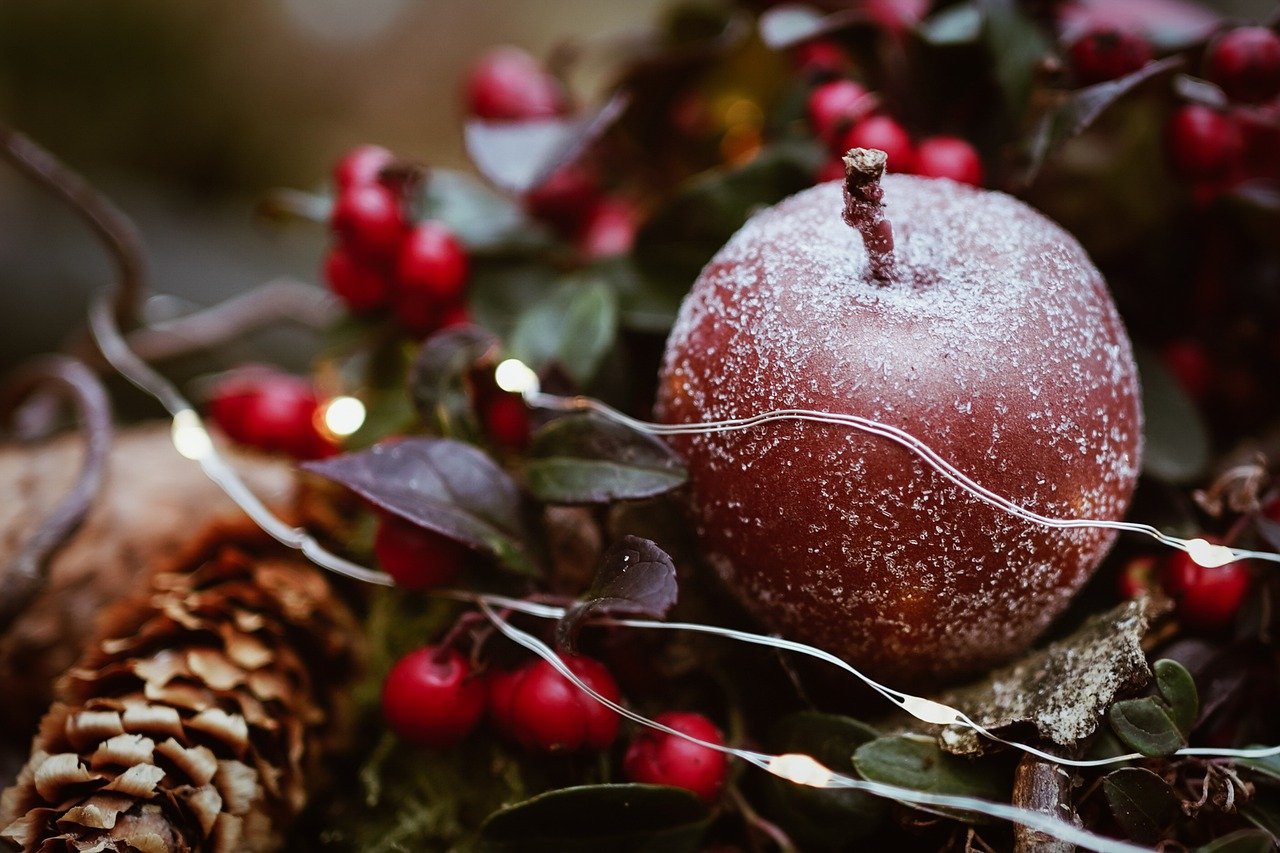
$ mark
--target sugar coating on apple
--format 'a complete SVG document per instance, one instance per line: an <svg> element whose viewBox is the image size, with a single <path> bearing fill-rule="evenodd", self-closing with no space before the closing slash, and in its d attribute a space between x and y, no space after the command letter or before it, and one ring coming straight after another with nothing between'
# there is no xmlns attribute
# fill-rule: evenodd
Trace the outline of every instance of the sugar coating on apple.
<svg viewBox="0 0 1280 853"><path fill-rule="evenodd" d="M775 409L803 408L868 417L910 432L976 482L1028 509L1053 517L1119 519L1126 512L1139 470L1142 431L1139 386L1129 340L1101 275L1076 240L1056 224L1010 196L939 179L876 174L853 201L839 180L813 187L755 215L707 265L684 302L666 347L657 402L658 418L672 424L746 417ZM1105 529L1047 529L975 499L900 445L846 426L784 420L746 430L677 436L672 443L688 462L703 551L730 589L773 630L825 648L890 683L951 680L1005 661L1030 645L1095 569L1115 536ZM869 204L867 239L841 215ZM877 210L891 227L877 230Z"/></svg>

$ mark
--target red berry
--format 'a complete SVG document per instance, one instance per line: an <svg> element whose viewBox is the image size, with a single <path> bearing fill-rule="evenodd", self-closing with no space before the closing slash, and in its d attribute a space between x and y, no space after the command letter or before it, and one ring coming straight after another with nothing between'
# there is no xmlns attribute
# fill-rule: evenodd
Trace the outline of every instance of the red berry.
<svg viewBox="0 0 1280 853"><path fill-rule="evenodd" d="M914 173L921 176L950 179L975 186L981 186L984 174L982 163L975 149L966 141L957 137L945 136L933 136L921 141L916 150Z"/></svg>
<svg viewBox="0 0 1280 853"><path fill-rule="evenodd" d="M881 149L887 156L887 171L906 173L913 171L915 162L915 152L910 137L904 128L892 118L882 115L875 115L857 122L844 136L838 148L840 152L855 148Z"/></svg>
<svg viewBox="0 0 1280 853"><path fill-rule="evenodd" d="M839 79L829 81L814 88L807 101L807 115L813 131L819 138L830 141L835 140L853 123L868 112L872 104L868 91L858 83L847 79Z"/></svg>
<svg viewBox="0 0 1280 853"><path fill-rule="evenodd" d="M342 191L351 187L378 183L381 171L395 161L395 156L388 149L375 145L362 145L348 151L335 165L333 174L334 184Z"/></svg>
<svg viewBox="0 0 1280 853"><path fill-rule="evenodd" d="M618 199L602 198L591 208L576 238L577 248L585 257L595 259L612 257L628 253L633 246L638 228L636 213L631 205Z"/></svg>
<svg viewBox="0 0 1280 853"><path fill-rule="evenodd" d="M1075 41L1070 48L1071 63L1080 84L1089 85L1119 78L1139 70L1152 59L1151 47L1145 39L1134 33L1111 28L1101 28L1086 33Z"/></svg>
<svg viewBox="0 0 1280 853"><path fill-rule="evenodd" d="M1157 584L1156 574L1157 566L1157 559L1149 554L1133 558L1124 565L1118 578L1118 591L1123 599L1132 599L1153 590Z"/></svg>
<svg viewBox="0 0 1280 853"><path fill-rule="evenodd" d="M381 267L362 262L342 246L334 246L329 250L324 263L324 274L329 287L354 314L365 314L387 307L391 291L389 276Z"/></svg>
<svg viewBox="0 0 1280 853"><path fill-rule="evenodd" d="M1177 613L1184 623L1197 630L1211 631L1228 627L1233 621L1250 588L1250 576L1244 562L1234 562L1218 567L1210 568L1199 565L1185 553L1180 551L1171 555L1165 565L1163 574L1165 588L1177 603Z"/></svg>
<svg viewBox="0 0 1280 853"><path fill-rule="evenodd" d="M565 112L566 100L561 84L543 69L536 59L522 49L511 46L500 46L487 51L473 65L467 81L467 106L469 114L483 119L496 120L523 120L552 117Z"/></svg>
<svg viewBox="0 0 1280 853"><path fill-rule="evenodd" d="M458 303L444 309L440 316L440 328L450 328L467 325L472 322L470 311L467 305L463 303Z"/></svg>
<svg viewBox="0 0 1280 853"><path fill-rule="evenodd" d="M469 267L468 254L450 229L437 221L426 221L413 228L404 239L396 264L395 312L402 325L412 333L423 335L440 327L445 311L459 302L464 293Z"/></svg>
<svg viewBox="0 0 1280 853"><path fill-rule="evenodd" d="M1187 104L1175 111L1166 127L1166 140L1172 165L1178 173L1188 178L1206 180L1222 177L1237 164L1243 154L1243 140L1238 124L1225 114L1201 104Z"/></svg>
<svg viewBox="0 0 1280 853"><path fill-rule="evenodd" d="M1166 368L1172 373L1186 393L1195 400L1201 400L1208 391L1212 378L1212 368L1203 347L1196 341L1188 339L1180 339L1166 344L1160 353L1161 359Z"/></svg>
<svg viewBox="0 0 1280 853"><path fill-rule="evenodd" d="M796 67L802 75L813 77L833 76L841 73L853 65L849 55L843 48L833 42L825 40L814 40L798 45L792 54Z"/></svg>
<svg viewBox="0 0 1280 853"><path fill-rule="evenodd" d="M501 732L527 748L543 751L575 751L583 748L604 749L615 740L619 725L618 716L561 675L546 661L539 659L511 673L490 678L490 713ZM569 655L563 657L564 662L575 675L599 694L614 702L620 701L620 692L612 676L601 663L585 656Z"/></svg>
<svg viewBox="0 0 1280 853"><path fill-rule="evenodd" d="M589 213L600 195L598 178L593 169L581 164L574 164L559 169L540 185L526 195L524 201L526 209L531 216L548 223L562 232L569 233L577 230Z"/></svg>
<svg viewBox="0 0 1280 853"><path fill-rule="evenodd" d="M484 712L486 691L483 680L469 677L469 664L456 650L428 646L408 653L392 667L384 682L381 699L384 718L391 729L404 740L417 745L443 747L458 743L474 729Z"/></svg>
<svg viewBox="0 0 1280 853"><path fill-rule="evenodd" d="M467 549L455 541L394 516L383 514L374 539L374 551L380 566L393 577L398 586L411 590L419 590L439 587L449 583L457 576L466 558Z"/></svg>
<svg viewBox="0 0 1280 853"><path fill-rule="evenodd" d="M526 447L530 439L531 428L528 408L520 394L500 392L490 397L483 405L482 419L486 434L493 443L500 446L518 450Z"/></svg>
<svg viewBox="0 0 1280 853"><path fill-rule="evenodd" d="M305 379L278 373L253 371L227 377L214 390L210 398L209 413L214 423L235 442L269 452L283 453L297 459L312 459L331 455L336 447L318 426L319 400L313 386Z"/></svg>
<svg viewBox="0 0 1280 853"><path fill-rule="evenodd" d="M406 225L398 197L391 189L378 184L353 185L342 191L335 202L331 217L331 226L348 249L361 257L371 261L388 261L394 257L405 234Z"/></svg>
<svg viewBox="0 0 1280 853"><path fill-rule="evenodd" d="M1264 26L1238 27L1219 37L1209 49L1206 61L1206 76L1215 83L1234 101L1256 103L1266 102L1280 93L1280 36Z"/></svg>
<svg viewBox="0 0 1280 853"><path fill-rule="evenodd" d="M713 802L718 796L726 775L727 755L677 736L646 728L632 742L625 755L624 766L628 778L637 783L668 785L688 789L706 802ZM655 717L657 722L708 743L723 745L723 735L710 720L700 714L672 712Z"/></svg>

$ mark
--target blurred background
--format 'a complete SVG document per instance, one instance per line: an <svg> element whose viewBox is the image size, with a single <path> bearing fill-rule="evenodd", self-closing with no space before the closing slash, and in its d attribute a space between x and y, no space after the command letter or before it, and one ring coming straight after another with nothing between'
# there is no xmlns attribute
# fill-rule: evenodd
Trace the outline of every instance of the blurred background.
<svg viewBox="0 0 1280 853"><path fill-rule="evenodd" d="M325 237L322 227L255 222L252 206L264 191L276 186L321 187L335 158L354 143L375 142L434 165L467 167L461 143L460 85L469 62L488 45L513 42L540 56L568 40L620 33L652 24L663 0L561 0L553 4L511 0L281 0L228 4L188 4L154 0L123 0L107 4L46 0L0 3L0 120L31 135L113 197L140 227L153 263L153 288L205 306L282 274L317 282ZM111 281L111 266L91 236L60 204L46 198L6 167L0 167L0 370L28 355L52 349L80 326L88 298Z"/></svg>

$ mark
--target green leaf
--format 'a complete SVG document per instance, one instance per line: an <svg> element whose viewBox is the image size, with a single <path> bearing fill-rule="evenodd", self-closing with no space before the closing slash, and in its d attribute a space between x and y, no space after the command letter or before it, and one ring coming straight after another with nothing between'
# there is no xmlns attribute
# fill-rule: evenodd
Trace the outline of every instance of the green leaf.
<svg viewBox="0 0 1280 853"><path fill-rule="evenodd" d="M1273 853L1276 843L1271 833L1259 830L1244 829L1229 834L1196 848L1196 853Z"/></svg>
<svg viewBox="0 0 1280 853"><path fill-rule="evenodd" d="M979 0L984 22L983 39L994 65L994 75L1004 97L1006 111L1016 122L1022 115L1028 101L1036 70L1050 50L1050 43L1039 27L1011 0Z"/></svg>
<svg viewBox="0 0 1280 853"><path fill-rule="evenodd" d="M848 790L827 790L792 783L769 775L764 781L767 812L804 848L843 848L877 831L887 814L888 806L885 800L861 792ZM791 753L807 754L833 770L847 774L854 772L852 756L857 748L879 736L876 730L852 718L810 711L805 711L788 716L775 725L769 736L770 749L778 754Z"/></svg>
<svg viewBox="0 0 1280 853"><path fill-rule="evenodd" d="M1158 690L1170 709L1170 717L1179 730L1184 736L1188 735L1199 717L1199 698L1194 680L1189 672L1179 662L1169 659L1160 659L1153 666Z"/></svg>
<svg viewBox="0 0 1280 853"><path fill-rule="evenodd" d="M544 300L534 305L519 319L510 339L510 349L513 355L537 370L552 362L561 366L576 383L585 384L594 376L604 356L614 343L618 324L618 309L616 295L602 280L591 278L573 278L566 281Z"/></svg>
<svg viewBox="0 0 1280 853"><path fill-rule="evenodd" d="M538 431L533 439L524 469L524 478L531 493L542 502L558 504L592 504L654 497L678 488L687 481L687 473L679 457L660 440L595 415L581 414L556 419Z"/></svg>
<svg viewBox="0 0 1280 853"><path fill-rule="evenodd" d="M1167 783L1151 771L1140 768L1122 768L1111 773L1103 779L1103 791L1113 816L1131 839L1146 843L1153 843L1159 840L1173 823L1179 812L1179 797Z"/></svg>
<svg viewBox="0 0 1280 853"><path fill-rule="evenodd" d="M542 257L534 255L517 255L504 257L476 258L468 290L469 305L476 324L488 329L503 339L508 339L519 317L550 295L561 284L561 277Z"/></svg>
<svg viewBox="0 0 1280 853"><path fill-rule="evenodd" d="M630 256L620 256L601 262L592 268L591 272L607 280L618 295L622 324L627 328L643 332L666 334L673 324L681 302L690 289L693 280L682 280L672 276L661 277L647 274L641 270Z"/></svg>
<svg viewBox="0 0 1280 853"><path fill-rule="evenodd" d="M943 9L919 24L916 32L925 42L938 46L966 44L977 41L982 34L984 21L982 11L975 2L967 0Z"/></svg>
<svg viewBox="0 0 1280 853"><path fill-rule="evenodd" d="M1266 781L1275 782L1280 782L1280 755L1273 755L1263 758L1244 758L1236 760L1239 766L1265 778ZM1249 748L1262 748L1255 744Z"/></svg>
<svg viewBox="0 0 1280 853"><path fill-rule="evenodd" d="M409 394L421 420L440 436L471 441L479 440L481 431L476 414L473 374L479 368L496 366L500 342L491 332L477 326L466 326L440 330L424 342L410 369L408 380Z"/></svg>
<svg viewBox="0 0 1280 853"><path fill-rule="evenodd" d="M1208 463L1210 454L1208 432L1198 411L1172 375L1154 354L1139 349L1135 354L1141 380L1145 426L1143 472L1170 483L1184 483L1197 479Z"/></svg>
<svg viewBox="0 0 1280 853"><path fill-rule="evenodd" d="M695 795L682 789L658 785L611 784L574 787L552 791L491 814L481 827L478 848L485 853L516 851L523 853L569 853L605 850L627 853L696 851L711 819L707 809Z"/></svg>
<svg viewBox="0 0 1280 853"><path fill-rule="evenodd" d="M993 801L1008 801L1011 786L1009 775L1003 767L987 761L968 759L947 754L940 749L934 739L903 736L891 736L877 739L858 748L852 758L857 772L866 779L919 791L967 796ZM937 809L938 813L972 822L985 821L979 816Z"/></svg>
<svg viewBox="0 0 1280 853"><path fill-rule="evenodd" d="M519 204L497 193L466 173L445 169L432 169L416 200L421 218L438 220L447 225L472 252L480 252L542 245L549 241L549 237L539 224L528 218Z"/></svg>
<svg viewBox="0 0 1280 853"><path fill-rule="evenodd" d="M1271 835L1276 841L1280 843L1280 806L1274 789L1268 788L1258 788L1253 799L1239 807L1239 814L1255 826Z"/></svg>
<svg viewBox="0 0 1280 853"><path fill-rule="evenodd" d="M1185 739L1162 704L1152 697L1118 701L1108 710L1108 718L1115 733L1126 745L1145 756L1166 756L1186 745Z"/></svg>

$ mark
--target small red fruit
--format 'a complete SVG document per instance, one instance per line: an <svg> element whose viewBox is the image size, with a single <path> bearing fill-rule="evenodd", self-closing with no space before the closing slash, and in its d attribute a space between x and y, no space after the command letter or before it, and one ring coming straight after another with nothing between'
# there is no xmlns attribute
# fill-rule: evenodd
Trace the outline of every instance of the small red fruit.
<svg viewBox="0 0 1280 853"><path fill-rule="evenodd" d="M914 174L926 177L947 178L977 187L982 185L984 173L982 163L975 149L965 139L949 136L933 136L921 141L916 150Z"/></svg>
<svg viewBox="0 0 1280 853"><path fill-rule="evenodd" d="M1231 100L1248 103L1266 102L1280 93L1280 36L1271 30L1261 26L1238 27L1220 36L1209 49L1206 61L1206 76L1223 90Z"/></svg>
<svg viewBox="0 0 1280 853"><path fill-rule="evenodd" d="M362 145L348 151L335 165L333 176L334 182L338 189L343 190L356 186L376 184L383 169L395 162L395 155L386 148L375 145Z"/></svg>
<svg viewBox="0 0 1280 853"><path fill-rule="evenodd" d="M1070 48L1071 63L1080 84L1089 85L1119 78L1139 70L1152 59L1151 47L1145 39L1134 33L1111 28L1102 28L1086 33L1075 41Z"/></svg>
<svg viewBox="0 0 1280 853"><path fill-rule="evenodd" d="M708 803L715 801L724 782L728 762L726 754L677 736L646 728L631 742L624 759L624 767L628 778L637 783L668 785L687 789ZM696 713L669 712L656 717L655 721L705 742L720 745L724 744L723 734L708 718Z"/></svg>
<svg viewBox="0 0 1280 853"><path fill-rule="evenodd" d="M432 531L427 530L393 515L383 514L374 539L374 551L380 566L393 577L397 585L408 590L419 590L439 587L449 583L456 577L465 561L468 550L455 541Z"/></svg>
<svg viewBox="0 0 1280 853"><path fill-rule="evenodd" d="M592 260L623 255L630 251L635 241L638 225L636 213L630 204L619 199L601 198L589 211L576 238L576 245L582 255Z"/></svg>
<svg viewBox="0 0 1280 853"><path fill-rule="evenodd" d="M1210 568L1199 565L1186 553L1179 551L1170 556L1164 567L1163 577L1165 589L1176 601L1178 615L1185 624L1197 630L1212 631L1229 627L1250 589L1250 575L1244 562L1234 562L1218 567Z"/></svg>
<svg viewBox="0 0 1280 853"><path fill-rule="evenodd" d="M363 262L354 256L342 245L331 247L324 262L324 276L332 292L339 297L352 313L365 314L387 307L391 295L390 277L381 267Z"/></svg>
<svg viewBox="0 0 1280 853"><path fill-rule="evenodd" d="M1239 126L1231 117L1202 104L1187 104L1175 111L1166 127L1166 141L1172 165L1179 174L1191 179L1209 180L1222 177L1237 164L1243 154L1243 140Z"/></svg>
<svg viewBox="0 0 1280 853"><path fill-rule="evenodd" d="M467 253L452 231L437 221L426 221L414 227L404 239L396 264L395 313L402 324L413 334L423 335L441 326L445 311L460 302L464 293L469 267Z"/></svg>
<svg viewBox="0 0 1280 853"><path fill-rule="evenodd" d="M570 233L578 229L591 210L600 195L599 180L593 169L581 164L573 164L557 170L545 181L526 195L524 201L526 210L535 218L548 223L564 233Z"/></svg>
<svg viewBox="0 0 1280 853"><path fill-rule="evenodd" d="M390 188L377 184L353 185L342 191L335 202L330 221L331 227L339 236L346 248L365 259L376 262L387 261L394 257L405 234L406 225L398 197Z"/></svg>
<svg viewBox="0 0 1280 853"><path fill-rule="evenodd" d="M444 747L458 743L474 729L484 712L486 691L483 680L470 677L469 663L455 650L428 646L408 653L392 667L383 685L381 701L384 718L391 729L405 741L421 746Z"/></svg>
<svg viewBox="0 0 1280 853"><path fill-rule="evenodd" d="M560 83L546 71L536 59L522 49L512 46L498 46L484 53L473 65L466 84L467 109L470 115L489 120L524 120L553 117L565 112L566 98Z"/></svg>
<svg viewBox="0 0 1280 853"><path fill-rule="evenodd" d="M528 408L520 394L497 392L482 404L482 419L486 435L495 445L517 450L522 449L529 444L531 428Z"/></svg>
<svg viewBox="0 0 1280 853"><path fill-rule="evenodd" d="M867 90L856 82L846 79L837 79L822 84L814 88L807 101L807 115L813 131L820 139L832 141L839 137L853 122L863 117L869 110L872 101Z"/></svg>
<svg viewBox="0 0 1280 853"><path fill-rule="evenodd" d="M816 40L803 43L795 48L792 56L797 69L802 75L810 77L824 77L838 75L853 65L848 53L841 47L833 42L825 40Z"/></svg>
<svg viewBox="0 0 1280 853"><path fill-rule="evenodd" d="M903 127L892 118L882 115L874 115L857 122L844 136L837 147L839 155L852 148L878 149L885 152L888 158L887 172L911 173L915 167L915 151L909 135Z"/></svg>
<svg viewBox="0 0 1280 853"><path fill-rule="evenodd" d="M330 456L336 449L333 442L319 429L318 420L320 402L312 384L303 378L273 372L251 371L228 377L218 384L210 397L209 412L211 419L229 437L236 442L265 451L280 453L302 460Z"/></svg>
<svg viewBox="0 0 1280 853"><path fill-rule="evenodd" d="M525 747L545 752L578 750L584 748L605 749L615 740L619 725L618 716L561 675L546 660L538 659L511 673L496 675L489 680L490 713L500 731ZM603 664L582 655L567 655L562 657L569 670L599 694L614 702L620 701L620 692L615 681Z"/></svg>
<svg viewBox="0 0 1280 853"><path fill-rule="evenodd" d="M1213 376L1213 370L1204 349L1197 341L1189 339L1178 339L1170 342L1163 347L1160 353L1161 360L1166 368L1170 371L1183 389L1193 399L1201 401L1209 389Z"/></svg>

